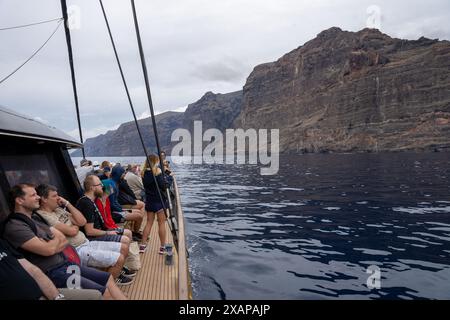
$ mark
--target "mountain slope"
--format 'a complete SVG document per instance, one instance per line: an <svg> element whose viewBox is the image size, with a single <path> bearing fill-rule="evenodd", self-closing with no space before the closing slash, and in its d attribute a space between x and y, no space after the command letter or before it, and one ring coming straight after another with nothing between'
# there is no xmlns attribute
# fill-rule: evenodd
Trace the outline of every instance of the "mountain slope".
<svg viewBox="0 0 450 320"><path fill-rule="evenodd" d="M257 66L249 77L244 89L244 102L243 109L234 126L247 128L280 128L280 150L287 152L329 152L427 150L450 147L450 42L422 38L416 41L394 39L374 29L365 29L359 32L345 32L338 28L332 28L321 33L314 39L275 62Z"/></svg>

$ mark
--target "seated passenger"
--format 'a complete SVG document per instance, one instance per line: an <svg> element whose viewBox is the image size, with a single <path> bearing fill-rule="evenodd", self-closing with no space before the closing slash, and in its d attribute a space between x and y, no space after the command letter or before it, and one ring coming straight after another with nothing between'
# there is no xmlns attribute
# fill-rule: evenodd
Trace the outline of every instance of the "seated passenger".
<svg viewBox="0 0 450 320"><path fill-rule="evenodd" d="M75 207L83 214L87 221L83 229L89 240L115 242L119 242L125 245L128 253L130 239L116 230L110 230L106 227L102 216L95 203L95 198L103 196L103 187L102 183L98 177L94 175L90 175L86 177L84 184L85 193L83 197L79 199Z"/></svg>
<svg viewBox="0 0 450 320"><path fill-rule="evenodd" d="M24 258L22 254L13 249L5 240L0 239L0 300L38 300L42 299L55 300L100 300L102 296L100 292L96 290L89 290L85 289L75 290L64 289L58 290L50 279L37 267Z"/></svg>
<svg viewBox="0 0 450 320"><path fill-rule="evenodd" d="M94 172L94 167L92 166L92 162L86 159L82 159L80 162L80 167L75 169L78 179L81 185L83 185L86 176Z"/></svg>
<svg viewBox="0 0 450 320"><path fill-rule="evenodd" d="M11 208L14 213L10 214L5 224L4 237L12 247L24 255L30 262L38 267L49 277L56 287L61 288L67 288L75 280L75 286L79 285L83 289L92 289L100 291L106 299L127 299L117 286L109 273L101 271L88 267L78 265L68 260L63 251L68 244L67 240L63 234L55 228L48 226L45 220L35 210L39 209L39 198L33 185L27 184L22 184L16 186L11 189L10 194ZM78 275L73 275L72 271L78 272Z"/></svg>
<svg viewBox="0 0 450 320"><path fill-rule="evenodd" d="M110 179L111 173L111 168L107 166L102 169L100 169L98 174L95 174L99 176L100 180L103 180Z"/></svg>
<svg viewBox="0 0 450 320"><path fill-rule="evenodd" d="M111 192L112 188L111 183L114 183L110 180L102 180L103 188L103 196L95 198L95 203L101 214L105 225L108 230L112 230L119 231L123 230L124 235L131 239L132 237L132 233L130 230L121 228L117 225L112 216L111 212L109 196ZM121 220L121 215L120 218Z"/></svg>
<svg viewBox="0 0 450 320"><path fill-rule="evenodd" d="M54 227L65 235L71 245L75 247L83 265L96 268L107 268L107 271L111 273L116 280L118 285L132 284L125 276L133 276L136 274L126 269L122 271L128 252L127 246L118 242L89 241L79 228L84 226L87 222L85 218L70 202L59 196L55 187L43 184L38 186L36 190L40 198L40 210L37 212L46 220L48 224Z"/></svg>
<svg viewBox="0 0 450 320"><path fill-rule="evenodd" d="M107 167L112 168L112 164L108 161L106 160L102 162L100 166L100 169L103 169Z"/></svg>
<svg viewBox="0 0 450 320"><path fill-rule="evenodd" d="M138 167L137 165L131 165L133 166L129 166L129 168L126 173L124 178L126 181L128 185L134 194L137 200L141 200L142 201L145 194L142 179L139 174Z"/></svg>
<svg viewBox="0 0 450 320"><path fill-rule="evenodd" d="M135 200L136 205L130 205L126 209L118 202L120 189L119 188L125 174L125 170L118 164L112 169L111 180L115 183L112 183L112 192L109 197L111 209L113 214L114 219L114 214L122 216L122 219L126 221L134 221L133 235L140 238L139 230L142 223L143 218L144 214L144 208L145 204L141 201Z"/></svg>

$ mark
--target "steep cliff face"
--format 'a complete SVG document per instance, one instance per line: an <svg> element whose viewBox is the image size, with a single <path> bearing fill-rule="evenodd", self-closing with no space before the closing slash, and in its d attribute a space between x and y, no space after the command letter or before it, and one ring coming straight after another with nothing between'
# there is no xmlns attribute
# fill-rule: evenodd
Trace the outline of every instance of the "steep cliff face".
<svg viewBox="0 0 450 320"><path fill-rule="evenodd" d="M193 132L194 121L202 121L202 126L204 130L211 128L215 128L222 130L232 127L233 122L240 113L242 105L242 91L225 94L215 94L211 92L206 93L200 100L188 106L187 110L183 113L171 112L164 113L156 116L156 119L161 148L170 153L171 149L178 142L171 142L171 136L173 131L179 128L186 128ZM87 156L132 156L143 155L143 150L136 129L134 122L129 122L121 125L118 129L85 141L85 151ZM151 152L156 152L156 144L153 133L153 127L150 118L139 121L146 145ZM81 156L81 151L77 151L73 156Z"/></svg>
<svg viewBox="0 0 450 320"><path fill-rule="evenodd" d="M171 112L157 116L158 129L162 147L169 152L174 143L170 142L172 131L178 128L188 128L192 133L194 120L202 121L204 130L211 128L225 129L229 128L280 129L280 151L296 153L303 152L364 152L450 149L450 42L421 38L415 41L394 39L374 29L365 29L356 33L343 31L338 28L332 28L319 34L316 38L274 62L257 66L248 78L243 90L227 94L206 93L200 100L190 105L184 114ZM110 156L142 155L140 143L133 123L126 123L117 130L86 141L85 145L88 156ZM155 146L150 119L145 119L142 123L146 144L154 151Z"/></svg>
<svg viewBox="0 0 450 320"><path fill-rule="evenodd" d="M244 88L243 110L234 123L235 127L280 129L280 150L286 152L329 152L423 150L446 148L450 147L450 42L422 38L416 41L394 39L374 29L365 29L356 33L343 31L338 28L332 28L319 34L316 38L272 63L257 66L249 77Z"/></svg>
<svg viewBox="0 0 450 320"><path fill-rule="evenodd" d="M233 93L223 94L215 94L211 92L207 92L200 100L192 104L190 104L185 112L183 122L185 127L189 129L192 132L194 121L202 121L202 125L204 130L211 128L216 128L222 131L232 127L234 121L240 113L242 109L242 102L243 98L242 91L238 91Z"/></svg>
<svg viewBox="0 0 450 320"><path fill-rule="evenodd" d="M134 122L123 123L117 130L107 132L107 133L85 141L85 150L86 156L137 156L144 155L144 152ZM162 150L163 149L169 148L172 131L182 126L183 113L175 112L167 112L156 116L156 122ZM139 122L144 141L147 147L149 152L156 152L156 144L153 133L153 126L150 118L139 120ZM81 152L77 151L73 156L81 156Z"/></svg>

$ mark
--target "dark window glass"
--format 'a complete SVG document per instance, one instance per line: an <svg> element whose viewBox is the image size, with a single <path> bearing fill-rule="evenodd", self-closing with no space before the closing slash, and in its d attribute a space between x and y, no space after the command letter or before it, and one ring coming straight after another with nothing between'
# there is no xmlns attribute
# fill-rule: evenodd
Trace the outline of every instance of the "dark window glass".
<svg viewBox="0 0 450 320"><path fill-rule="evenodd" d="M0 189L0 223L6 218L9 213L8 203Z"/></svg>
<svg viewBox="0 0 450 320"><path fill-rule="evenodd" d="M0 156L0 162L3 168L5 175L10 187L20 183L29 183L37 185L44 183L53 185L57 187L60 194L65 196L65 188L56 167L51 153L42 153L44 154L14 155L8 155Z"/></svg>

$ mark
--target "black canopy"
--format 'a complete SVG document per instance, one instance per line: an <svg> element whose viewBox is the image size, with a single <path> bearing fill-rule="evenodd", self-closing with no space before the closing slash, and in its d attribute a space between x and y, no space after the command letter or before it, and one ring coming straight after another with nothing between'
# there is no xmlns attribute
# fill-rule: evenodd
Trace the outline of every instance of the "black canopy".
<svg viewBox="0 0 450 320"><path fill-rule="evenodd" d="M82 144L67 134L53 127L41 123L29 117L17 113L0 105L0 135L4 135L20 137L39 140L51 141L61 143L66 145L70 148L81 148Z"/></svg>

